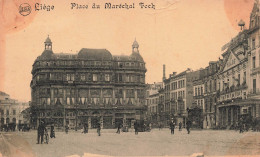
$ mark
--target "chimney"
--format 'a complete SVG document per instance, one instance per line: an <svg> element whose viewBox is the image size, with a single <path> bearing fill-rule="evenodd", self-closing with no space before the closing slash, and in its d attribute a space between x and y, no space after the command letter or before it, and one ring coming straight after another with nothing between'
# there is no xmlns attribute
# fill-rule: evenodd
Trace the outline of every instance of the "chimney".
<svg viewBox="0 0 260 157"><path fill-rule="evenodd" d="M166 68L165 64L163 64L163 81L166 80L165 72Z"/></svg>

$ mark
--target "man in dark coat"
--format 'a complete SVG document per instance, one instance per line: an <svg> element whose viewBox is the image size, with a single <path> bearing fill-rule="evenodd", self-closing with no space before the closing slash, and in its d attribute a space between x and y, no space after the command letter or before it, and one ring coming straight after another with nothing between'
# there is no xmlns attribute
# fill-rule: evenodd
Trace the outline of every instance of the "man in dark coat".
<svg viewBox="0 0 260 157"><path fill-rule="evenodd" d="M38 141L37 144L39 144L41 140L41 145L43 143L43 139L45 127L43 122L42 121L38 127L37 134L38 132L37 141Z"/></svg>
<svg viewBox="0 0 260 157"><path fill-rule="evenodd" d="M117 132L116 133L120 134L121 124L122 123L117 123Z"/></svg>
<svg viewBox="0 0 260 157"><path fill-rule="evenodd" d="M170 124L171 134L174 134L175 124L173 120L172 120Z"/></svg>
<svg viewBox="0 0 260 157"><path fill-rule="evenodd" d="M88 133L88 123L85 123L84 126L84 133Z"/></svg>
<svg viewBox="0 0 260 157"><path fill-rule="evenodd" d="M51 138L55 138L55 134L54 127L52 124L51 129L50 136Z"/></svg>
<svg viewBox="0 0 260 157"><path fill-rule="evenodd" d="M101 136L101 125L98 121L97 126L97 130L98 136Z"/></svg>
<svg viewBox="0 0 260 157"><path fill-rule="evenodd" d="M182 122L179 122L179 131L182 131Z"/></svg>
<svg viewBox="0 0 260 157"><path fill-rule="evenodd" d="M191 122L190 120L187 120L186 124L186 128L189 135L190 134Z"/></svg>
<svg viewBox="0 0 260 157"><path fill-rule="evenodd" d="M134 127L135 131L135 135L139 134L138 133L138 124L135 120Z"/></svg>

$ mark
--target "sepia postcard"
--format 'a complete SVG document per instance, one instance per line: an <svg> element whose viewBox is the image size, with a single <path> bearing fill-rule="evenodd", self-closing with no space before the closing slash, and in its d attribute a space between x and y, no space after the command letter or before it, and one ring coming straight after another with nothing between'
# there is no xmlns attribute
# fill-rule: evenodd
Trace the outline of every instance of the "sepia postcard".
<svg viewBox="0 0 260 157"><path fill-rule="evenodd" d="M0 0L0 157L91 157L146 156L203 157L260 157L260 0Z"/></svg>

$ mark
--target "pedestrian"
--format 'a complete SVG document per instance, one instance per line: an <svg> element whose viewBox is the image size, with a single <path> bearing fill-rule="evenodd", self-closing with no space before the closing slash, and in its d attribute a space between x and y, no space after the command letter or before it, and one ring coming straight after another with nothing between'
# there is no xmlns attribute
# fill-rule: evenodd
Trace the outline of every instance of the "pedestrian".
<svg viewBox="0 0 260 157"><path fill-rule="evenodd" d="M173 120L173 118L170 124L171 135L172 134L174 134L175 124Z"/></svg>
<svg viewBox="0 0 260 157"><path fill-rule="evenodd" d="M85 123L84 128L84 133L88 133L88 123Z"/></svg>
<svg viewBox="0 0 260 157"><path fill-rule="evenodd" d="M189 120L187 120L186 124L186 128L189 135L190 133L191 121Z"/></svg>
<svg viewBox="0 0 260 157"><path fill-rule="evenodd" d="M152 129L152 123L150 123L149 126L150 132Z"/></svg>
<svg viewBox="0 0 260 157"><path fill-rule="evenodd" d="M50 137L52 138L56 138L55 135L54 126L52 124L51 128Z"/></svg>
<svg viewBox="0 0 260 157"><path fill-rule="evenodd" d="M65 131L67 135L68 133L69 127L68 123L66 126L65 124Z"/></svg>
<svg viewBox="0 0 260 157"><path fill-rule="evenodd" d="M101 136L101 126L99 122L97 124L97 130L98 136Z"/></svg>
<svg viewBox="0 0 260 157"><path fill-rule="evenodd" d="M162 128L162 124L163 123L159 122L159 130L163 129Z"/></svg>
<svg viewBox="0 0 260 157"><path fill-rule="evenodd" d="M134 126L135 131L135 135L138 135L138 125L137 121L135 121Z"/></svg>
<svg viewBox="0 0 260 157"><path fill-rule="evenodd" d="M121 124L122 123L117 123L117 132L116 133L120 134Z"/></svg>
<svg viewBox="0 0 260 157"><path fill-rule="evenodd" d="M43 139L45 127L44 126L43 121L41 121L39 127L38 125L37 133L38 137L37 135L37 144L39 144L41 140L41 144L43 143Z"/></svg>
<svg viewBox="0 0 260 157"><path fill-rule="evenodd" d="M182 122L179 122L179 131L182 131Z"/></svg>

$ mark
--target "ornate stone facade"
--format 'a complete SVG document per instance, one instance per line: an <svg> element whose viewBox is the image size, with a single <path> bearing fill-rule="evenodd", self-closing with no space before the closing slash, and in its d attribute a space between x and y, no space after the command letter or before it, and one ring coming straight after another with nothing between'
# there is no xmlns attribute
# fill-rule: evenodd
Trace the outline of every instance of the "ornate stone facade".
<svg viewBox="0 0 260 157"><path fill-rule="evenodd" d="M145 76L146 70L144 61L138 50L139 44L135 40L132 46L132 54L128 56L121 55L119 56L112 55L107 49L91 49L83 48L76 54L53 53L52 48L52 43L49 37L45 40L45 49L41 55L34 62L32 71L31 92L32 123L35 125L42 119L48 123L53 123L58 126L68 125L72 128L80 127L87 122L90 128L94 128L99 121L103 128L114 128L116 123L121 123L125 125L132 126L133 120L142 120L145 109Z"/></svg>

